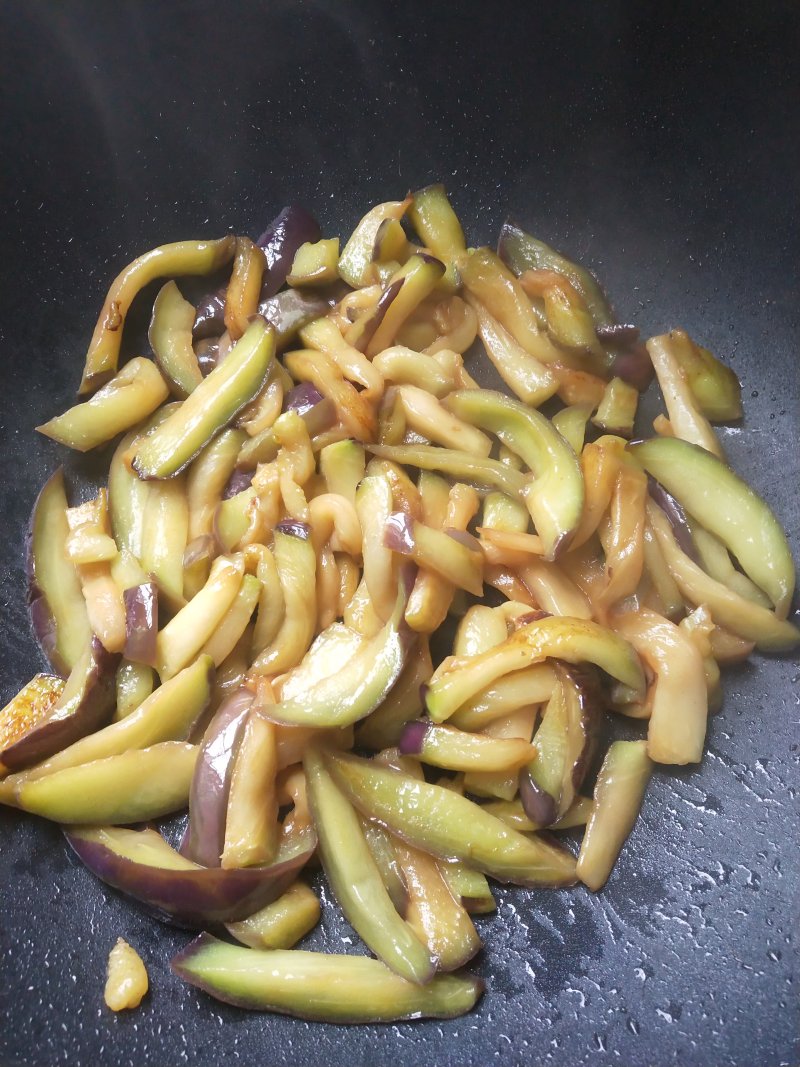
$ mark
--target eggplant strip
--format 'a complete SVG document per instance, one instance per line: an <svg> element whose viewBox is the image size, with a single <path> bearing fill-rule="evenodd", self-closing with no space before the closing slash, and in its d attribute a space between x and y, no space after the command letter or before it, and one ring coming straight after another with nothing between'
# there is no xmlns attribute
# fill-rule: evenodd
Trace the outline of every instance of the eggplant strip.
<svg viewBox="0 0 800 1067"><path fill-rule="evenodd" d="M479 979L449 975L437 976L424 987L402 978L379 961L363 957L296 951L262 951L230 945L203 933L172 961L172 968L178 976L218 999L246 1009L271 1011L317 1021L344 1023L379 1023L426 1017L451 1018L469 1012L483 992Z"/></svg>
<svg viewBox="0 0 800 1067"><path fill-rule="evenodd" d="M786 651L800 644L800 630L793 624L734 592L710 577L680 549L668 520L659 507L651 501L647 506L648 521L659 543L668 567L682 594L689 602L698 606L707 605L715 622L742 639L754 642L761 650L775 652Z"/></svg>
<svg viewBox="0 0 800 1067"><path fill-rule="evenodd" d="M191 275L212 273L232 257L236 240L229 236L216 241L186 241L160 246L141 256L126 267L113 282L105 299L86 357L79 393L84 394L102 386L116 371L124 323L129 308L134 298L143 287L154 279L168 275Z"/></svg>
<svg viewBox="0 0 800 1067"><path fill-rule="evenodd" d="M411 982L423 985L433 977L435 966L429 952L410 927L397 914L367 845L356 813L331 776L321 755L312 748L305 756L304 763L309 789L309 800L318 834L322 862L334 893L346 917L368 946L394 971Z"/></svg>

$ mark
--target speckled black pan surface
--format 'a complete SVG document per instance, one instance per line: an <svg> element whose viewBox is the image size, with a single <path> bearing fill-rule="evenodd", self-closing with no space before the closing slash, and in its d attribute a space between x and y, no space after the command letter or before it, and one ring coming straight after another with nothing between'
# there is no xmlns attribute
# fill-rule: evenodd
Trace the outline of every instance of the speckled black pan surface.
<svg viewBox="0 0 800 1067"><path fill-rule="evenodd" d="M2 526L0 698L4 702L41 665L24 609L23 532L36 491L63 454L31 428L70 401L106 286L119 267L154 243L233 230L257 234L283 204L296 198L317 214L326 234L347 233L367 205L431 180L445 180L473 243L493 240L506 214L597 270L625 320L651 333L679 324L730 361L743 381L747 419L722 437L734 464L774 506L798 550L798 223L800 11L795 3L501 2L465 4L355 0L160 3L4 0L0 73L2 180L0 299ZM156 924L73 863L55 827L0 811L0 1063L97 1067L243 1064L348 1067L355 1065L652 1065L768 1067L799 1063L797 1002L798 672L796 661L758 658L726 675L724 708L711 725L707 755L700 769L656 775L632 840L603 893L498 891L498 915L477 920L487 946L476 964L489 988L476 1013L460 1020L345 1029L229 1009L180 984L167 964L186 936ZM108 949L121 934L140 950L150 970L152 992L142 1010L116 1018L101 1005ZM352 933L327 908L315 946L348 949ZM89 467L71 462L74 485Z"/></svg>

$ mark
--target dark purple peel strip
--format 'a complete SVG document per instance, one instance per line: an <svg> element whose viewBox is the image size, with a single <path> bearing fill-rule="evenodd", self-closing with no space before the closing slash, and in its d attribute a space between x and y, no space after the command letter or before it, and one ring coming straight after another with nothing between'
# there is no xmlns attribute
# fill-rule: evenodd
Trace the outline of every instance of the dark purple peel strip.
<svg viewBox="0 0 800 1067"><path fill-rule="evenodd" d="M300 246L306 243L319 241L321 234L320 227L316 220L306 209L299 205L287 205L261 234L256 243L265 253L267 264L262 283L260 301L264 301L277 293L285 282L290 270L296 253Z"/></svg>
<svg viewBox="0 0 800 1067"><path fill-rule="evenodd" d="M418 720L406 724L399 740L398 749L401 755L417 756L422 754L425 738L431 726L429 722Z"/></svg>
<svg viewBox="0 0 800 1067"><path fill-rule="evenodd" d="M123 593L126 621L126 635L123 655L130 661L147 665L153 667L156 663L156 641L158 629L158 589L155 583L149 582L125 589Z"/></svg>
<svg viewBox="0 0 800 1067"><path fill-rule="evenodd" d="M299 538L306 541L310 538L311 531L310 527L307 523L297 520L290 520L286 519L278 523L275 528L275 532Z"/></svg>
<svg viewBox="0 0 800 1067"><path fill-rule="evenodd" d="M289 390L284 399L283 410L296 412L299 416L303 416L324 399L323 395L312 383L304 382Z"/></svg>
<svg viewBox="0 0 800 1067"><path fill-rule="evenodd" d="M414 521L405 512L396 512L389 515L384 528L383 545L397 554L408 555L413 552L415 543L413 531Z"/></svg>
<svg viewBox="0 0 800 1067"><path fill-rule="evenodd" d="M189 803L190 816L187 837L182 852L186 857L206 867L219 867L223 848L231 770L254 694L240 687L219 708L206 731L192 780Z"/></svg>
<svg viewBox="0 0 800 1067"><path fill-rule="evenodd" d="M231 498L246 490L250 487L255 471L248 471L236 468L231 474L225 487L222 494L222 499L226 500Z"/></svg>
<svg viewBox="0 0 800 1067"><path fill-rule="evenodd" d="M674 496L659 482L653 476L648 474L648 487L649 495L667 516L679 547L693 562L698 563L698 558L685 512L682 506Z"/></svg>
<svg viewBox="0 0 800 1067"><path fill-rule="evenodd" d="M524 810L528 818L538 826L546 826L555 821L557 814L557 807L555 799L550 794L534 783L527 768L520 771L519 782L519 795Z"/></svg>

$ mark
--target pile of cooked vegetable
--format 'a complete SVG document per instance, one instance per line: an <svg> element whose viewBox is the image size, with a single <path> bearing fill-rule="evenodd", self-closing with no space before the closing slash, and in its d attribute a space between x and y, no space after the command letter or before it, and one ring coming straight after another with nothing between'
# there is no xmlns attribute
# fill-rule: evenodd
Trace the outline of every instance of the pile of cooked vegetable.
<svg viewBox="0 0 800 1067"><path fill-rule="evenodd" d="M603 886L636 819L654 764L696 764L702 757L708 714L721 702L720 664L797 646L800 632L788 619L795 572L785 536L770 507L730 469L711 423L741 418L740 386L733 372L679 329L643 344L634 325L619 324L592 274L512 224L503 226L497 250L471 248L441 185L368 211L342 249L299 207L286 208L257 242L243 236L164 245L131 262L109 289L86 356L78 404L37 429L82 453L119 438L104 484L92 498L71 506L60 470L43 487L33 513L29 549L31 618L55 674L38 674L0 713L0 801L56 821L89 871L167 919L202 932L172 963L177 974L223 1001L321 1020L359 1022L461 1014L475 1005L482 983L461 970L481 947L473 918L495 909L490 880L535 887ZM320 903L302 875L317 860L345 917L375 958L294 950L319 919ZM207 275L206 294L196 305L169 279L156 296L148 336L153 355L119 363L126 316L139 291L154 279ZM666 408L647 439L632 441L639 399L655 374ZM506 390L480 389L470 372L488 360ZM639 740L609 740L615 716L638 720ZM136 997L113 990L119 1004L137 1003L147 984L138 974Z"/></svg>

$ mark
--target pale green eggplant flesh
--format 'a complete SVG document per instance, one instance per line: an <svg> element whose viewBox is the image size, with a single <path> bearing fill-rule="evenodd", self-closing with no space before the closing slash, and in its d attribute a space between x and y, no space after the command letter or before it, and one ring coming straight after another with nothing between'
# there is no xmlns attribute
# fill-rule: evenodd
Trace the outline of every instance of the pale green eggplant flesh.
<svg viewBox="0 0 800 1067"><path fill-rule="evenodd" d="M565 276L583 297L591 313L596 326L611 326L617 321L598 283L586 269L571 261L543 242L527 233L514 224L507 221L502 228L499 244L499 254L517 275L529 269L541 269L552 270Z"/></svg>
<svg viewBox="0 0 800 1067"><path fill-rule="evenodd" d="M400 915L405 917L408 900L408 895L402 872L398 862L392 837L384 827L362 816L360 822L367 844L395 908Z"/></svg>
<svg viewBox="0 0 800 1067"><path fill-rule="evenodd" d="M130 714L78 740L43 762L7 779L4 784L16 789L21 788L28 782L71 768L121 755L130 750L149 748L165 742L185 741L189 736L192 728L208 706L213 682L213 663L209 657L201 656L193 664L159 687Z"/></svg>
<svg viewBox="0 0 800 1067"><path fill-rule="evenodd" d="M562 886L575 882L575 863L569 853L542 840L525 838L482 810L480 806L450 790L421 781L373 762L331 754L326 758L335 780L364 814L377 820L408 843L445 860L460 860L498 880L533 886Z"/></svg>
<svg viewBox="0 0 800 1067"><path fill-rule="evenodd" d="M66 542L69 532L66 512L68 505L64 484L63 470L59 469L43 487L34 506L28 550L28 569L29 579L28 600L33 629L53 667L64 676L71 671L90 644L91 633L86 606L76 568L66 556Z"/></svg>
<svg viewBox="0 0 800 1067"><path fill-rule="evenodd" d="M584 499L584 485L580 464L572 448L544 415L514 399L489 390L461 390L446 397L446 406L461 419L495 434L504 445L521 457L534 474L534 480L525 493L525 500L537 531L545 545L545 559L553 560L566 550L581 519Z"/></svg>
<svg viewBox="0 0 800 1067"><path fill-rule="evenodd" d="M380 632L365 644L333 674L271 707L264 709L264 715L287 725L321 727L344 727L364 718L382 702L399 676L416 637L403 620L408 594L402 582L394 612Z"/></svg>
<svg viewBox="0 0 800 1067"><path fill-rule="evenodd" d="M466 243L462 227L455 212L452 207L442 184L433 184L416 191L412 195L412 200L408 210L408 217L424 245L446 265L446 272L443 280L450 286L456 286L456 276L454 261L459 255L466 251Z"/></svg>
<svg viewBox="0 0 800 1067"><path fill-rule="evenodd" d="M143 530L145 522L145 509L150 487L130 470L129 459L145 434L151 431L179 408L176 402L162 406L142 427L125 435L116 448L109 467L108 484L109 508L113 535L120 553L127 551L139 560L142 553Z"/></svg>
<svg viewBox="0 0 800 1067"><path fill-rule="evenodd" d="M216 433L226 425L234 415L255 397L265 381L275 349L274 333L264 319L256 318L227 356L181 404L178 410L153 431L137 449L131 464L142 479L162 479L171 477L186 467Z"/></svg>
<svg viewBox="0 0 800 1067"><path fill-rule="evenodd" d="M140 560L143 570L154 579L168 607L173 611L179 611L185 604L183 561L188 539L189 512L186 491L186 477L182 474L168 480L145 483L146 494L143 515L141 519L141 551Z"/></svg>
<svg viewBox="0 0 800 1067"><path fill-rule="evenodd" d="M116 677L116 709L114 717L117 721L126 717L135 711L153 691L155 679L153 669L148 665L123 659L117 670Z"/></svg>
<svg viewBox="0 0 800 1067"><path fill-rule="evenodd" d="M72 824L127 824L154 819L186 807L198 750L197 746L176 742L166 742L149 748L134 750L65 769L20 783L15 795L16 804L22 809L59 823Z"/></svg>
<svg viewBox="0 0 800 1067"><path fill-rule="evenodd" d="M160 372L153 362L142 357L135 357L126 364L122 370L87 401L73 407L38 427L39 432L77 451L85 452L104 444L120 433L128 430L153 413L168 395L168 389Z"/></svg>
<svg viewBox="0 0 800 1067"><path fill-rule="evenodd" d="M484 874L471 868L463 862L440 862L440 869L452 893L461 903L469 914L485 914L496 911L497 906L487 879Z"/></svg>
<svg viewBox="0 0 800 1067"><path fill-rule="evenodd" d="M491 529L512 533L526 533L529 527L530 517L526 508L519 501L499 492L492 492L487 495L483 501L482 526Z"/></svg>
<svg viewBox="0 0 800 1067"><path fill-rule="evenodd" d="M457 670L450 669L434 677L425 696L428 712L434 721L444 721L478 692L505 675L548 658L562 659L572 663L593 663L642 698L645 690L645 676L640 660L628 642L593 621L562 616L548 616L536 620L515 631L506 641L482 654L464 659Z"/></svg>
<svg viewBox="0 0 800 1067"><path fill-rule="evenodd" d="M92 337L86 358L79 392L84 395L104 384L116 372L125 318L133 299L144 286L157 278L172 275L195 275L212 273L233 257L235 246L235 237L227 236L218 240L206 241L182 241L157 247L134 260L116 278L109 289Z"/></svg>
<svg viewBox="0 0 800 1067"><path fill-rule="evenodd" d="M742 418L741 385L734 371L719 360L707 349L698 345L682 330L671 330L670 335L673 352L685 374L692 393L702 412L711 422L726 422Z"/></svg>
<svg viewBox="0 0 800 1067"><path fill-rule="evenodd" d="M653 531L670 573L687 603L707 607L715 623L741 638L755 643L760 650L775 652L787 651L800 644L800 628L751 600L747 599L711 577L680 549L666 514L651 500L647 506L648 522Z"/></svg>
<svg viewBox="0 0 800 1067"><path fill-rule="evenodd" d="M313 639L316 622L316 592L315 588L316 556L312 543L303 536L275 529L273 543L273 553L284 600L283 617L275 635L268 645L262 649L254 649L258 654L250 667L254 673L275 674L296 666L305 654Z"/></svg>
<svg viewBox="0 0 800 1067"><path fill-rule="evenodd" d="M364 447L358 442L349 439L332 443L322 448L319 455L319 469L326 483L328 492L343 496L354 505L357 486L364 477L366 462Z"/></svg>
<svg viewBox="0 0 800 1067"><path fill-rule="evenodd" d="M329 882L346 918L371 950L393 970L411 982L426 983L434 976L435 966L427 950L396 911L365 838L357 815L350 802L333 779L320 752L310 748L304 759L310 806L318 836L322 862Z"/></svg>
<svg viewBox="0 0 800 1067"><path fill-rule="evenodd" d="M185 399L204 379L192 344L192 332L196 311L194 306L183 298L175 282L170 280L160 291L155 300L148 334L148 338L156 359L174 394L180 399Z"/></svg>
<svg viewBox="0 0 800 1067"><path fill-rule="evenodd" d="M367 285L374 281L373 272L373 259L376 237L383 222L388 219L399 221L403 216L409 204L409 200L388 202L374 206L360 221L343 248L338 265L339 276L347 283L355 288Z"/></svg>
<svg viewBox="0 0 800 1067"><path fill-rule="evenodd" d="M420 1018L452 1018L470 1011L484 990L481 981L470 976L440 975L423 987L404 979L378 961L362 956L347 956L299 951L262 951L230 945L203 933L172 961L172 968L180 977L220 1000L245 1008L271 1011L306 1019L342 1023L378 1023Z"/></svg>
<svg viewBox="0 0 800 1067"><path fill-rule="evenodd" d="M746 573L770 598L780 618L785 618L790 605L795 583L794 567L786 536L769 506L726 464L706 450L677 438L661 437L631 444L629 449L646 471L674 496L690 515L725 543Z"/></svg>
<svg viewBox="0 0 800 1067"><path fill-rule="evenodd" d="M639 398L638 390L618 377L614 377L606 386L602 400L592 420L595 425L606 432L628 438L632 435Z"/></svg>
<svg viewBox="0 0 800 1067"><path fill-rule="evenodd" d="M611 744L606 754L595 785L593 806L582 842L577 867L578 878L591 889L596 890L606 883L620 852L638 817L647 784L652 772L653 764L647 754L647 743L643 741L618 741Z"/></svg>
<svg viewBox="0 0 800 1067"><path fill-rule="evenodd" d="M286 279L289 286L316 286L329 284L338 278L339 247L339 238L333 238L312 242L307 242L300 246L295 254L291 269Z"/></svg>
<svg viewBox="0 0 800 1067"><path fill-rule="evenodd" d="M208 580L203 587L158 633L156 641L156 666L162 681L169 679L191 663L214 633L231 607L242 585L243 565L241 558L217 557L212 565Z"/></svg>
<svg viewBox="0 0 800 1067"><path fill-rule="evenodd" d="M425 470L434 471L462 482L481 488L498 490L513 499L520 499L531 481L529 477L495 460L479 457L471 453L429 445L416 444L412 445L367 445L370 454L380 458Z"/></svg>

